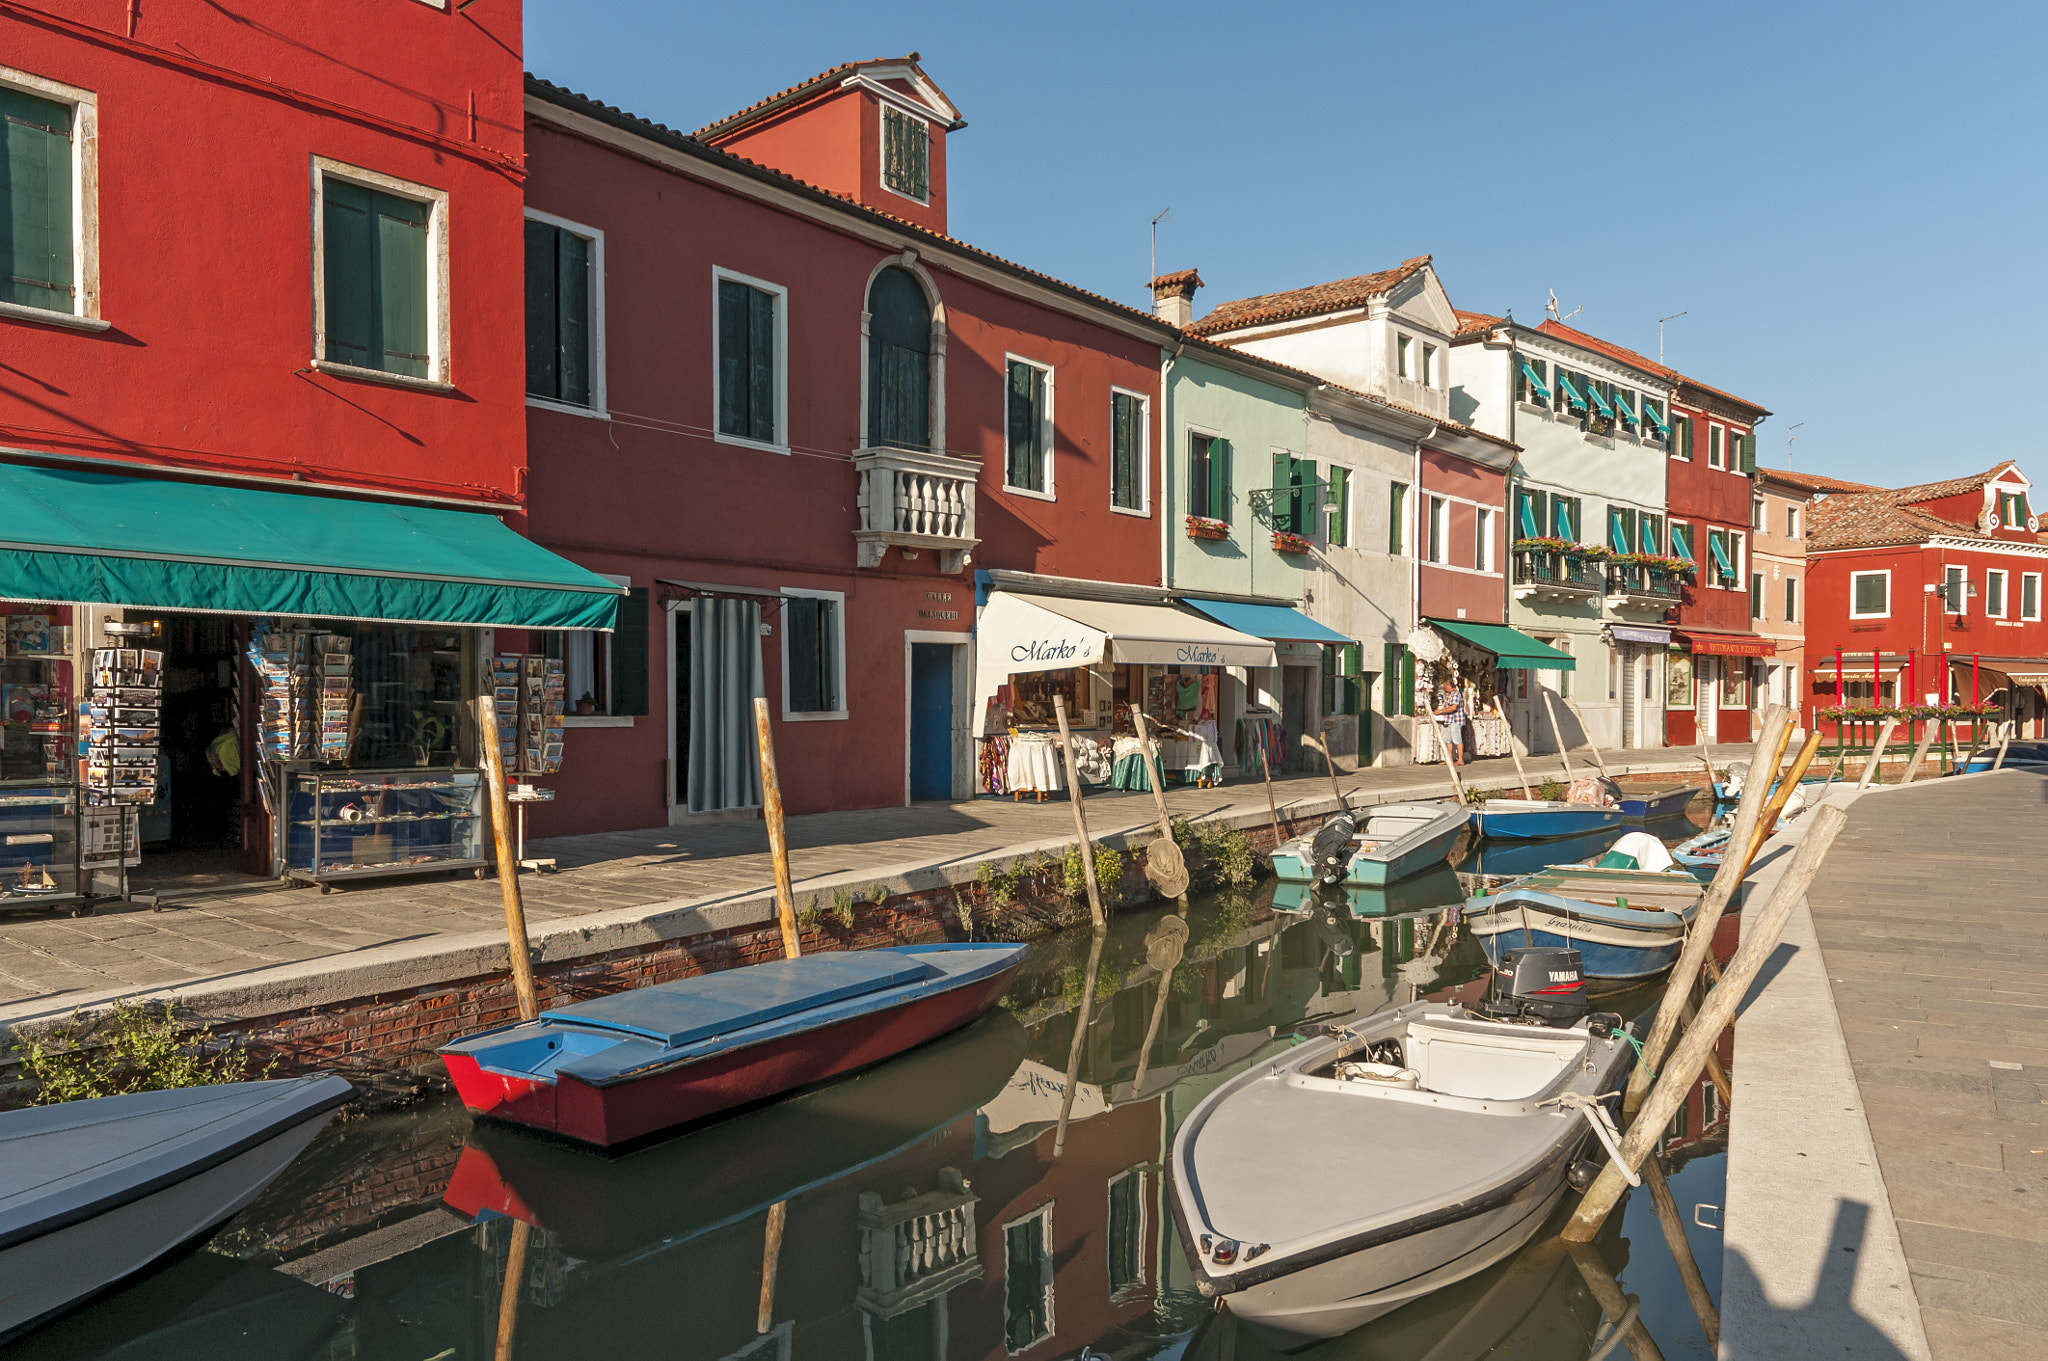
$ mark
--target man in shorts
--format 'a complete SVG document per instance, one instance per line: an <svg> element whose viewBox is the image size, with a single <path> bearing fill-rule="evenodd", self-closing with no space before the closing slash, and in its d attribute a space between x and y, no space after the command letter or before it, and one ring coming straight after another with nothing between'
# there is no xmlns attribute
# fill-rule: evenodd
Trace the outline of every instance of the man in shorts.
<svg viewBox="0 0 2048 1361"><path fill-rule="evenodd" d="M1454 765L1464 765L1464 732L1466 715L1461 686L1451 685L1440 690L1435 712L1446 747L1446 759Z"/></svg>

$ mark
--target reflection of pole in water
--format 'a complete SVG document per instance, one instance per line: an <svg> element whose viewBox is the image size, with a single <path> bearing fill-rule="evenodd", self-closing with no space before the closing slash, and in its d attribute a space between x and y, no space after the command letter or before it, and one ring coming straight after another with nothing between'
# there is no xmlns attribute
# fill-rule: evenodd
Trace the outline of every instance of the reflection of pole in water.
<svg viewBox="0 0 2048 1361"><path fill-rule="evenodd" d="M512 1224L510 1242L501 1289L494 1353L494 1361L507 1361L512 1356L517 1324L519 1295L524 1280L526 1259L532 1227L526 1220L515 1219Z"/></svg>
<svg viewBox="0 0 2048 1361"><path fill-rule="evenodd" d="M1617 1325L1628 1319L1626 1330L1617 1328L1593 1354L1602 1357L1611 1354L1616 1335L1624 1337L1631 1355L1638 1361L1663 1361L1662 1353L1637 1316L1638 1301L1625 1295L1604 1261L1589 1243L1568 1243L1567 1247L1584 1280L1609 1322Z"/></svg>
<svg viewBox="0 0 2048 1361"><path fill-rule="evenodd" d="M1658 1159L1654 1154L1643 1163L1641 1171L1649 1188L1665 1241L1676 1262L1682 1282L1698 1316L1710 1350L1718 1352L1720 1335L1718 1314L1688 1242L1676 1203Z"/></svg>
<svg viewBox="0 0 2048 1361"><path fill-rule="evenodd" d="M1146 943L1148 961L1159 973L1158 991L1147 1032L1140 1053L1132 1087L1133 1097L1140 1095L1147 1073L1151 1055L1161 1026L1175 968L1182 956L1189 929L1184 918L1177 915L1167 915L1155 926Z"/></svg>
<svg viewBox="0 0 2048 1361"><path fill-rule="evenodd" d="M1107 933L1098 927L1093 936L1066 1074L1053 1152L1055 1158L1061 1156L1087 1031L1099 966Z"/></svg>
<svg viewBox="0 0 2048 1361"><path fill-rule="evenodd" d="M767 1334L772 1327L775 1287L779 1261L779 1254L786 1223L787 1201L777 1201L770 1207L766 1217L761 1285L757 1319L757 1333Z"/></svg>

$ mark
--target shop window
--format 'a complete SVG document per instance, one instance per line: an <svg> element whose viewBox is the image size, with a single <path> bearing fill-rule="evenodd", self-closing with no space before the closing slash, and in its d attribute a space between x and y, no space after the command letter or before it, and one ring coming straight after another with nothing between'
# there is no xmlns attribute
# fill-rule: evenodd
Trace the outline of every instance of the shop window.
<svg viewBox="0 0 2048 1361"><path fill-rule="evenodd" d="M1720 707L1727 709L1740 709L1749 707L1749 660L1744 658L1725 658L1721 667Z"/></svg>
<svg viewBox="0 0 2048 1361"><path fill-rule="evenodd" d="M1408 488L1405 484L1395 482L1390 484L1388 551L1390 555L1399 556L1405 554L1405 499Z"/></svg>
<svg viewBox="0 0 2048 1361"><path fill-rule="evenodd" d="M890 266L878 271L868 292L867 445L871 448L929 449L931 445L930 396L933 384L932 339L932 308L918 279L902 267Z"/></svg>
<svg viewBox="0 0 2048 1361"><path fill-rule="evenodd" d="M1889 571L1851 573L1851 618L1876 618L1889 616Z"/></svg>
<svg viewBox="0 0 2048 1361"><path fill-rule="evenodd" d="M1138 394L1112 389L1112 506L1118 509L1142 513L1146 508L1147 439L1149 431L1148 401Z"/></svg>
<svg viewBox="0 0 2048 1361"><path fill-rule="evenodd" d="M784 719L847 718L844 690L844 593L805 591L785 588L781 607L784 692Z"/></svg>
<svg viewBox="0 0 2048 1361"><path fill-rule="evenodd" d="M1231 523L1231 463L1229 442L1218 437L1198 432L1190 434L1189 488L1189 514Z"/></svg>
<svg viewBox="0 0 2048 1361"><path fill-rule="evenodd" d="M1003 1227L1004 1247L1005 1345L1010 1354L1025 1351L1053 1335L1054 1278L1050 1226L1051 1202Z"/></svg>
<svg viewBox="0 0 2048 1361"><path fill-rule="evenodd" d="M883 105L883 144L882 183L892 191L922 203L929 200L930 131L925 120L889 105Z"/></svg>
<svg viewBox="0 0 2048 1361"><path fill-rule="evenodd" d="M72 607L15 603L0 606L0 780L76 783L76 754L72 739L77 681L72 663ZM6 891L5 878L12 875L19 885L22 866L54 864L50 856L35 850L11 850L7 847L37 847L56 843L0 841L0 894ZM24 812L19 818L0 815L0 825L11 832L34 836L41 830L19 822L30 815Z"/></svg>
<svg viewBox="0 0 2048 1361"><path fill-rule="evenodd" d="M532 399L581 408L602 408L601 323L602 233L528 210L525 225L527 396Z"/></svg>
<svg viewBox="0 0 2048 1361"><path fill-rule="evenodd" d="M96 98L93 94L0 66L0 310L19 309L47 321L105 329L97 320L97 222L90 161L96 154Z"/></svg>
<svg viewBox="0 0 2048 1361"><path fill-rule="evenodd" d="M1349 468L1333 464L1329 471L1329 512L1327 518L1328 543L1335 547L1349 546L1349 534L1351 481Z"/></svg>
<svg viewBox="0 0 2048 1361"><path fill-rule="evenodd" d="M1116 1299L1145 1284L1144 1264L1145 1218L1144 1172L1142 1166L1131 1168L1111 1178L1108 1184L1108 1284L1110 1297Z"/></svg>
<svg viewBox="0 0 2048 1361"><path fill-rule="evenodd" d="M787 452L784 413L786 409L786 290L779 286L714 268L717 305L712 362L717 386L718 436L723 441L739 441Z"/></svg>
<svg viewBox="0 0 2048 1361"><path fill-rule="evenodd" d="M447 193L316 158L316 253L322 262L316 277L317 366L438 383L447 382L447 340L441 294L445 277Z"/></svg>
<svg viewBox="0 0 2048 1361"><path fill-rule="evenodd" d="M1666 708L1673 710L1689 710L1695 708L1694 685L1694 658L1688 653L1673 652L1668 654L1666 673Z"/></svg>
<svg viewBox="0 0 2048 1361"><path fill-rule="evenodd" d="M1987 617L2003 619L2006 615L2006 595L2008 572L2001 570L1987 570L1984 589L1984 612Z"/></svg>
<svg viewBox="0 0 2048 1361"><path fill-rule="evenodd" d="M1052 461L1052 369L1026 360L1011 358L1007 362L1006 428L1007 436L1006 486L1011 489L1049 497L1053 494Z"/></svg>

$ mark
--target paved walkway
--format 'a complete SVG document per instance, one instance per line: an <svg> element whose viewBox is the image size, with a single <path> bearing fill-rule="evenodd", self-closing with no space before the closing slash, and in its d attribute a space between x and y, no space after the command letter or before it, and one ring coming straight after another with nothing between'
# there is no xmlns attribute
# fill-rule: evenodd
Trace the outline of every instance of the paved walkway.
<svg viewBox="0 0 2048 1361"><path fill-rule="evenodd" d="M2048 1357L2048 985L2048 776L2012 771L1914 786L1861 800L1808 898L1841 1023L1934 1361Z"/></svg>
<svg viewBox="0 0 2048 1361"><path fill-rule="evenodd" d="M109 910L87 919L0 914L0 1024L63 1012L80 1003L159 988L238 982L252 989L267 975L293 979L295 988L319 969L426 955L467 942L502 941L502 907L495 882L423 876L324 895L310 889L257 888L167 901L168 911ZM744 920L733 910L768 891L771 882L764 827L757 821L717 821L651 830L531 842L530 853L558 858L563 873L522 879L525 907L538 944L551 926L557 939L577 933L563 923L646 924L656 914L670 915L655 933L671 936ZM1074 839L1070 807L1062 800L982 800L797 817L788 824L798 903L844 885L886 881L902 892L911 872L953 869ZM1238 781L1219 789L1178 788L1168 794L1175 816L1265 818L1264 784ZM1346 791L1377 799L1442 796L1449 791L1442 766L1367 769L1341 777ZM1151 827L1156 816L1148 794L1106 793L1087 796L1091 833L1107 838ZM1699 748L1616 753L1613 773L1664 774L1668 784L1701 779ZM1332 806L1328 776L1294 776L1275 781L1282 812ZM1515 780L1511 761L1494 758L1465 767L1466 782L1500 789ZM1562 772L1556 756L1526 761L1532 779ZM1747 748L1722 746L1709 753L1718 764L1748 756ZM551 946L562 953L596 947L597 931L578 924L586 945Z"/></svg>

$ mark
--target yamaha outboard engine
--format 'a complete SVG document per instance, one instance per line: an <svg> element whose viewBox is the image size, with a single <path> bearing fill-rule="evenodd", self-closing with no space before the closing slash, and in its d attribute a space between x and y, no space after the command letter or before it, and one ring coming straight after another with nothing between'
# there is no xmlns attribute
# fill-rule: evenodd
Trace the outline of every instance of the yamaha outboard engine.
<svg viewBox="0 0 2048 1361"><path fill-rule="evenodd" d="M1322 883L1335 885L1344 882L1356 848L1357 823L1348 813L1338 813L1313 835L1309 846L1312 869Z"/></svg>
<svg viewBox="0 0 2048 1361"><path fill-rule="evenodd" d="M1479 1011L1498 1019L1534 1022L1556 1027L1568 1027L1585 1017L1589 1009L1584 987L1581 954L1577 949L1561 947L1521 947L1504 951Z"/></svg>

